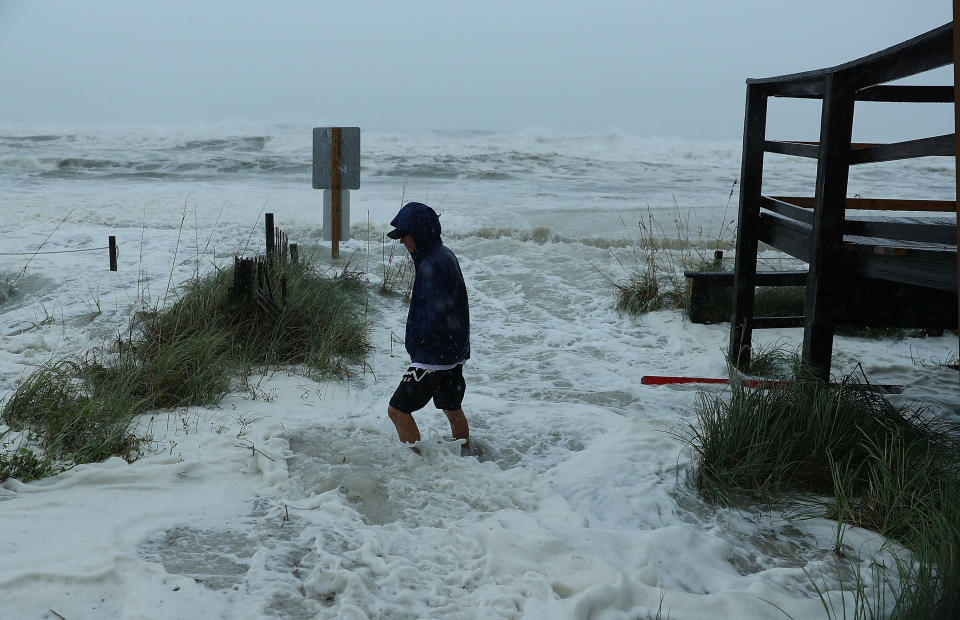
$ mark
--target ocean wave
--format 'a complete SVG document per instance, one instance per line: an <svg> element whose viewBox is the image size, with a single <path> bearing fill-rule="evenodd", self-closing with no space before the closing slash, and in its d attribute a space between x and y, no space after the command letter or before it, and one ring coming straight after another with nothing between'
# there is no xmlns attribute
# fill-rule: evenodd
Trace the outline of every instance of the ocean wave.
<svg viewBox="0 0 960 620"><path fill-rule="evenodd" d="M99 170L103 169L120 167L123 165L113 161L97 159L81 158L68 158L57 161L56 167L61 170L73 169L78 170Z"/></svg>
<svg viewBox="0 0 960 620"><path fill-rule="evenodd" d="M492 170L475 170L437 165L400 165L382 169L369 169L370 176L379 176L413 178L466 179L489 180L507 180L517 178L514 174Z"/></svg>
<svg viewBox="0 0 960 620"><path fill-rule="evenodd" d="M174 150L181 151L251 151L258 152L263 150L265 146L272 138L271 136L230 136L232 137L190 140L178 146L174 147Z"/></svg>
<svg viewBox="0 0 960 620"><path fill-rule="evenodd" d="M9 157L0 159L0 171L9 170L25 172L39 172L47 169L43 163L36 157Z"/></svg>
<svg viewBox="0 0 960 620"><path fill-rule="evenodd" d="M0 136L0 144L12 146L26 146L21 143L39 143L57 141L68 137L69 136L55 135L28 135L26 136Z"/></svg>

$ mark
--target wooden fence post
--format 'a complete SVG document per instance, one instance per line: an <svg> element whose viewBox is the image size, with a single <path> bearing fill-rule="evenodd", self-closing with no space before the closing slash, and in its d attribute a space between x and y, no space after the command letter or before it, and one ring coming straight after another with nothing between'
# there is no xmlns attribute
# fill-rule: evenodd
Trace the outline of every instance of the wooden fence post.
<svg viewBox="0 0 960 620"><path fill-rule="evenodd" d="M233 286L228 289L228 295L231 303L248 303L253 294L254 284L254 273L255 261L252 259L244 259L239 257L235 257L235 266Z"/></svg>
<svg viewBox="0 0 960 620"><path fill-rule="evenodd" d="M114 272L118 270L117 265L117 252L116 237L112 235L108 237L109 257L109 269Z"/></svg>
<svg viewBox="0 0 960 620"><path fill-rule="evenodd" d="M298 243L292 243L289 245L290 255L290 259L293 264L298 264Z"/></svg>
<svg viewBox="0 0 960 620"><path fill-rule="evenodd" d="M274 253L275 246L274 245L274 213L265 213L265 242L266 244L265 253L268 258Z"/></svg>
<svg viewBox="0 0 960 620"><path fill-rule="evenodd" d="M954 123L955 127L954 138L955 148L954 152L955 174L955 204L957 228L957 270L958 282L960 282L960 3L954 0L953 5L953 34L954 70ZM958 303L958 333L960 333L960 285L957 289Z"/></svg>

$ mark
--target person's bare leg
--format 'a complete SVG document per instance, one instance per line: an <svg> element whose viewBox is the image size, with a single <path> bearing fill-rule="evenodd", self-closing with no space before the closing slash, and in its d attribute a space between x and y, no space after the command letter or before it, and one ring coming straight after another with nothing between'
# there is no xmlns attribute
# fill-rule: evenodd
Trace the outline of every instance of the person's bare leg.
<svg viewBox="0 0 960 620"><path fill-rule="evenodd" d="M469 427L468 422L462 409L456 410L443 410L450 424L453 440L464 439L463 448L467 448L469 443Z"/></svg>
<svg viewBox="0 0 960 620"><path fill-rule="evenodd" d="M418 427L412 415L408 413L401 411L391 406L388 406L388 415L396 428L399 439L403 443L415 443L421 440L421 436Z"/></svg>

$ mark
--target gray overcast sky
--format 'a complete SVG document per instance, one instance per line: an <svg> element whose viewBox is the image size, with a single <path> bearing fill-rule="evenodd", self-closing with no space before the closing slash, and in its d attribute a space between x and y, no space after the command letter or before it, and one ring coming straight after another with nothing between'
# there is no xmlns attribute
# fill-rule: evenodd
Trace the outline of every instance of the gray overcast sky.
<svg viewBox="0 0 960 620"><path fill-rule="evenodd" d="M272 1L0 0L0 122L89 123L295 122L360 126L378 130L455 129L517 130L534 127L564 132L621 130L641 136L701 138L740 138L745 80L834 65L871 53L951 21L951 0L515 0L449 1L410 0ZM920 137L953 131L950 106L914 105L907 113L877 104L858 104L855 138L867 140ZM771 104L771 129L782 137L815 139L819 108L812 101L791 105ZM952 83L952 68L941 69L923 83Z"/></svg>

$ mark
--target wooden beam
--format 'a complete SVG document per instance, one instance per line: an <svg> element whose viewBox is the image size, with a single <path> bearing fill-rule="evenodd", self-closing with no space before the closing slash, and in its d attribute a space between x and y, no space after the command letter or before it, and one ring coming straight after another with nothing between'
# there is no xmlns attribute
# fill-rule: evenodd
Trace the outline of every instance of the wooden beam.
<svg viewBox="0 0 960 620"><path fill-rule="evenodd" d="M862 149L877 146L883 143L857 143L851 142L851 149ZM812 145L819 146L819 141L809 141L791 140L785 142L795 144Z"/></svg>
<svg viewBox="0 0 960 620"><path fill-rule="evenodd" d="M789 218L811 225L813 224L814 217L812 209L812 198L811 201L811 206L805 208L791 204L789 202L766 196L762 196L760 206L765 209L769 210Z"/></svg>
<svg viewBox="0 0 960 620"><path fill-rule="evenodd" d="M759 219L767 109L767 97L760 88L747 86L746 96L739 198L739 212L736 242L735 270L728 358L738 369L745 370L749 369L752 344L752 324L754 309Z"/></svg>
<svg viewBox="0 0 960 620"><path fill-rule="evenodd" d="M928 86L906 85L895 86L881 85L864 88L857 92L856 101L891 102L934 103L954 103L954 86Z"/></svg>
<svg viewBox="0 0 960 620"><path fill-rule="evenodd" d="M804 338L802 359L815 375L825 381L829 380L834 331L836 322L830 311L838 296L841 267L839 253L843 232L842 228L845 212L844 208L828 208L833 205L845 205L854 110L854 85L841 74L828 74L825 79L825 95L821 116L820 157L818 162L809 275L806 289Z"/></svg>
<svg viewBox="0 0 960 620"><path fill-rule="evenodd" d="M954 249L946 250L875 246L850 244L846 246L847 266L856 275L949 291L957 290L957 258Z"/></svg>
<svg viewBox="0 0 960 620"><path fill-rule="evenodd" d="M754 329L772 329L789 328L804 327L805 321L805 317L801 316L782 316L778 317L758 317L754 318Z"/></svg>
<svg viewBox="0 0 960 620"><path fill-rule="evenodd" d="M811 79L794 81L764 83L756 80L747 80L747 85L754 85L763 91L766 96L773 97L801 98L803 99L818 98L823 98L823 82L822 77L815 77Z"/></svg>
<svg viewBox="0 0 960 620"><path fill-rule="evenodd" d="M957 269L957 279L960 283L960 109L957 102L960 102L960 0L953 0L952 42L954 70L954 90L955 150L954 154L956 175L955 180L955 208L957 227L956 253ZM958 340L960 344L960 285L958 285Z"/></svg>
<svg viewBox="0 0 960 620"><path fill-rule="evenodd" d="M953 63L953 49L952 24L948 23L936 29L858 61L841 66L840 71L847 74L854 80L853 84L856 89L893 81L941 67Z"/></svg>
<svg viewBox="0 0 960 620"><path fill-rule="evenodd" d="M806 283L807 271L792 270L788 271L770 271L756 272L755 277L756 286L804 286ZM688 278L702 278L709 281L712 286L728 287L733 285L735 272L697 271L685 271L684 275Z"/></svg>
<svg viewBox="0 0 960 620"><path fill-rule="evenodd" d="M932 137L887 144L881 143L851 143L851 151L850 164L872 163L930 156L954 156L954 134ZM819 143L808 141L764 141L764 151L810 158L819 158Z"/></svg>
<svg viewBox="0 0 960 620"><path fill-rule="evenodd" d="M896 218L889 220L859 219L847 218L844 225L844 235L850 235L927 243L954 245L956 241L956 232L953 226L946 226L942 224L921 222L905 222Z"/></svg>
<svg viewBox="0 0 960 620"><path fill-rule="evenodd" d="M793 257L805 262L809 262L810 258L812 226L790 219L768 213L761 213L758 219L758 239L763 242Z"/></svg>
<svg viewBox="0 0 960 620"><path fill-rule="evenodd" d="M955 136L951 134L888 144L875 145L867 148L855 149L851 151L850 164L872 163L930 156L954 156L955 146Z"/></svg>
<svg viewBox="0 0 960 620"><path fill-rule="evenodd" d="M811 211L765 197L760 205L778 216L762 213L760 219L760 240L801 260L808 260L809 254L803 248L808 244L814 217ZM892 218L884 220L848 217L844 219L843 231L844 235L878 238L929 244L953 245L956 241L954 227L940 222L926 222L919 218Z"/></svg>
<svg viewBox="0 0 960 620"><path fill-rule="evenodd" d="M819 145L815 143L794 142L784 141L764 141L763 147L766 152L770 152L790 155L811 158L815 159L819 157Z"/></svg>
<svg viewBox="0 0 960 620"><path fill-rule="evenodd" d="M828 75L843 73L856 74L856 83L851 84L855 91L912 75L949 64L953 61L952 24L948 23L928 32L880 51L840 65L816 70L765 78L750 78L746 84L760 87L767 96L784 96L799 97L814 94L825 95L824 80Z"/></svg>
<svg viewBox="0 0 960 620"><path fill-rule="evenodd" d="M949 212L954 213L956 209L956 201L926 200L891 199L855 198L846 198L844 207L848 210L904 211L921 212ZM814 208L814 198L810 197L782 196L772 196L771 199L791 204L805 208Z"/></svg>
<svg viewBox="0 0 960 620"><path fill-rule="evenodd" d="M874 327L926 328L951 329L955 326L957 311L955 294L951 291L940 290L911 284L873 278L864 278L858 282L858 286L851 289L837 307L838 325Z"/></svg>

